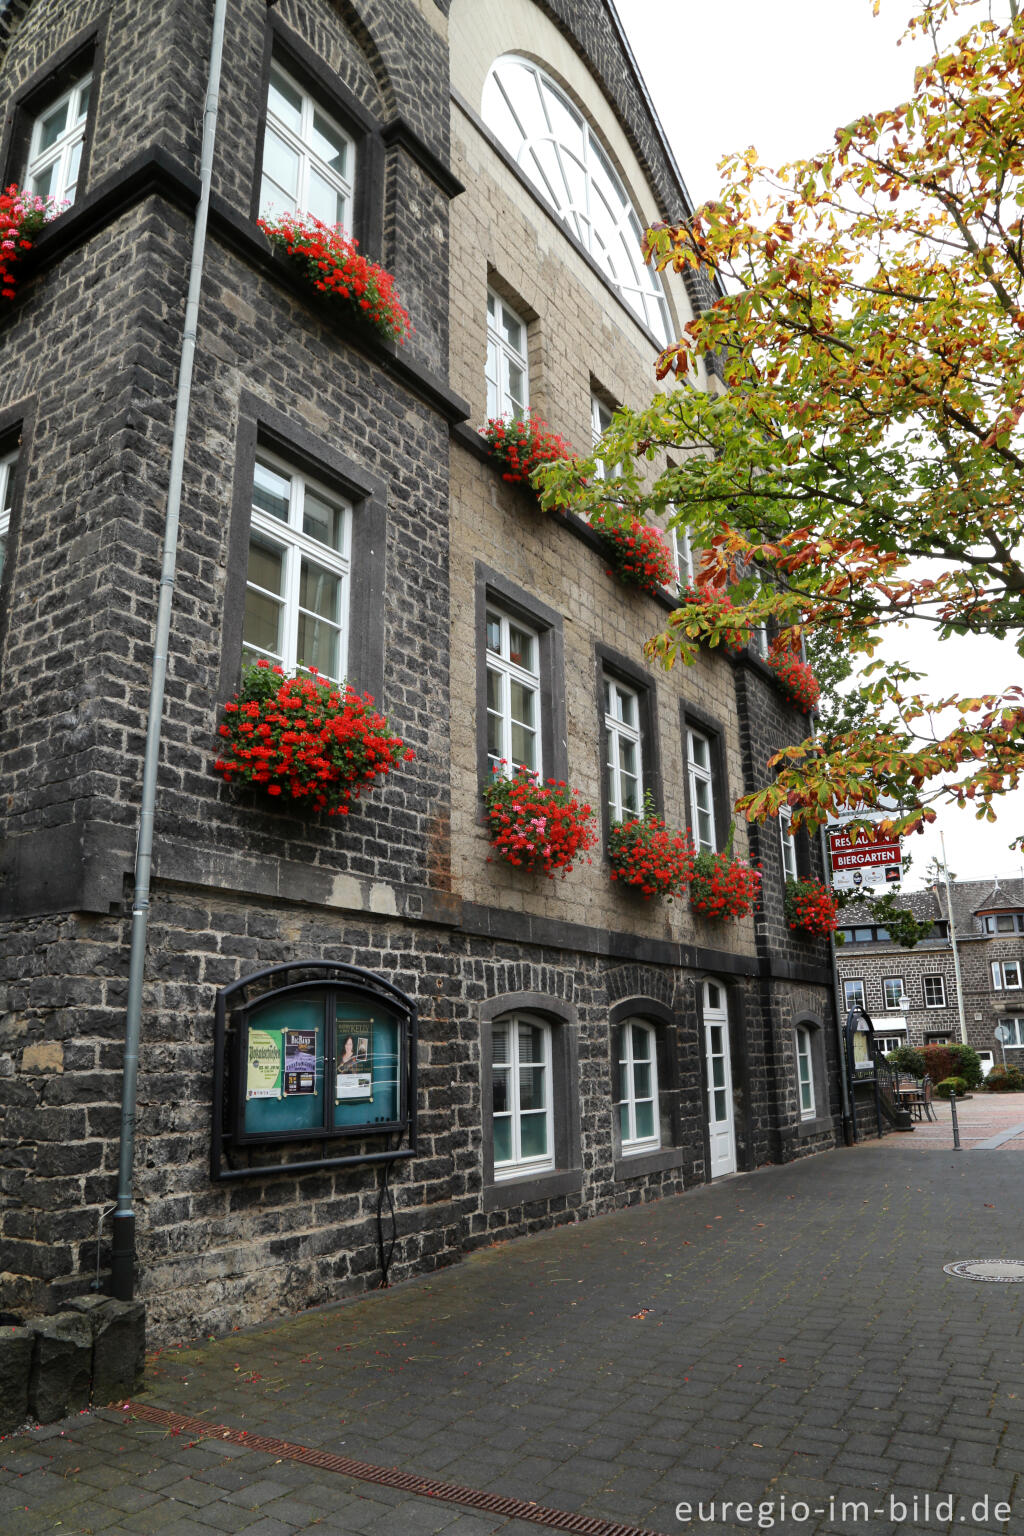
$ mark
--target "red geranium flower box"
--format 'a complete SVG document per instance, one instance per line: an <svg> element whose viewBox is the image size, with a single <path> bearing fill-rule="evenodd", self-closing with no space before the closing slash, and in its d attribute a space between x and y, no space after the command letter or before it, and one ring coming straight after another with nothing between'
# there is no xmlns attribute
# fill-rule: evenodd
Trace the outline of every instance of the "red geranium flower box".
<svg viewBox="0 0 1024 1536"><path fill-rule="evenodd" d="M569 444L542 419L531 413L528 417L516 419L493 418L487 421L483 434L494 457L505 466L501 477L509 483L530 485L532 472L544 463L573 458L573 452Z"/></svg>
<svg viewBox="0 0 1024 1536"><path fill-rule="evenodd" d="M724 922L741 918L752 910L760 892L761 878L760 872L747 862L733 856L728 847L724 852L714 854L704 850L697 854L690 892L690 907L694 912L711 920Z"/></svg>
<svg viewBox="0 0 1024 1536"><path fill-rule="evenodd" d="M340 300L356 313L365 317L384 338L403 344L412 330L409 314L399 300L393 276L358 251L358 243L337 226L329 226L308 213L287 213L256 221L272 242L297 262L317 290Z"/></svg>
<svg viewBox="0 0 1024 1536"><path fill-rule="evenodd" d="M836 930L838 923L838 903L831 891L820 882L811 878L796 881L790 880L786 881L785 900L785 914L790 929L802 931L810 936L826 938Z"/></svg>
<svg viewBox="0 0 1024 1536"><path fill-rule="evenodd" d="M550 779L545 782L527 768L519 767L511 777L505 776L505 763L494 765L492 782L483 790L493 853L513 866L532 871L542 871L552 880L556 871L561 871L562 877L571 872L575 860L588 853L597 841L592 806L581 802L578 793L564 782Z"/></svg>
<svg viewBox="0 0 1024 1536"><path fill-rule="evenodd" d="M795 708L809 714L816 708L820 697L820 688L811 667L800 659L799 654L792 648L776 643L771 648L768 663L784 696Z"/></svg>
<svg viewBox="0 0 1024 1536"><path fill-rule="evenodd" d="M228 783L238 780L260 786L271 798L286 797L329 815L347 815L351 800L359 798L361 789L387 774L399 761L412 759L415 753L389 731L387 720L373 709L373 699L343 684L333 684L311 669L309 673L291 677L281 668L262 660L243 669L242 687L224 707L224 720L218 729L222 742L214 767Z"/></svg>
<svg viewBox="0 0 1024 1536"><path fill-rule="evenodd" d="M646 901L654 896L665 896L670 899L683 893L689 884L694 871L695 849L688 833L668 829L663 819L648 808L643 816L613 824L608 841L612 881L640 891Z"/></svg>
<svg viewBox="0 0 1024 1536"><path fill-rule="evenodd" d="M33 238L43 227L46 222L56 216L65 205L57 203L52 199L32 195L13 184L0 194L0 297L10 300L15 297L15 283L13 269L22 252L31 248Z"/></svg>
<svg viewBox="0 0 1024 1536"><path fill-rule="evenodd" d="M676 568L671 549L660 530L636 517L623 521L610 514L598 512L591 515L590 521L608 552L614 573L625 585L633 585L651 592L673 587L676 579Z"/></svg>

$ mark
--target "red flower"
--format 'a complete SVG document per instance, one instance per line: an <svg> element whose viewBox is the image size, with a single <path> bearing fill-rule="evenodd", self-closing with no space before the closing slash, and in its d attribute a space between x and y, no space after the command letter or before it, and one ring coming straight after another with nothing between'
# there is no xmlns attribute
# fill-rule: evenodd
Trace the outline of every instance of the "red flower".
<svg viewBox="0 0 1024 1536"><path fill-rule="evenodd" d="M796 881L787 880L785 895L785 914L789 927L794 930L801 930L811 936L826 938L838 927L838 903L829 889L813 878Z"/></svg>
<svg viewBox="0 0 1024 1536"><path fill-rule="evenodd" d="M533 471L546 462L574 458L570 445L540 418L532 414L527 418L506 420L501 418L487 420L483 433L493 456L508 466L502 478L511 484L530 483Z"/></svg>
<svg viewBox="0 0 1024 1536"><path fill-rule="evenodd" d="M317 290L341 299L366 316L384 337L403 345L412 331L409 314L400 302L392 275L358 252L357 245L339 226L329 226L308 213L290 213L257 221L271 241L300 263Z"/></svg>
<svg viewBox="0 0 1024 1536"><path fill-rule="evenodd" d="M224 708L225 719L217 732L227 744L213 766L230 783L234 777L262 786L275 799L283 794L297 801L307 800L311 810L326 810L329 815L347 815L351 799L358 798L359 784L387 774L399 760L410 760L414 755L399 737L389 734L387 721L372 708L373 699L350 688L329 683L314 670L289 678L282 668L262 660L243 669L242 688Z"/></svg>
<svg viewBox="0 0 1024 1536"><path fill-rule="evenodd" d="M640 890L645 899L658 895L671 896L682 894L693 877L695 850L688 833L669 830L664 821L648 808L643 816L612 825L609 842L609 856L612 869L611 880Z"/></svg>
<svg viewBox="0 0 1024 1536"><path fill-rule="evenodd" d="M776 678L783 693L795 707L806 713L811 713L817 706L820 696L820 689L811 667L801 660L798 651L784 639L780 638L771 647L768 663Z"/></svg>
<svg viewBox="0 0 1024 1536"><path fill-rule="evenodd" d="M624 584L637 586L651 592L675 585L676 569L671 550L662 532L634 516L627 521L617 520L614 514L598 512L591 515L590 522L608 549L615 573Z"/></svg>
<svg viewBox="0 0 1024 1536"><path fill-rule="evenodd" d="M32 237L41 230L46 222L56 216L66 205L47 198L39 197L24 191L12 183L0 196L0 296L12 300L15 296L13 268L21 251L31 249Z"/></svg>
<svg viewBox="0 0 1024 1536"><path fill-rule="evenodd" d="M712 920L725 921L741 918L751 911L760 891L761 875L752 865L733 856L730 845L721 853L701 852L697 854L690 894L690 904L693 911Z"/></svg>
<svg viewBox="0 0 1024 1536"><path fill-rule="evenodd" d="M593 809L588 803L581 804L576 791L552 779L543 784L528 768L520 767L510 779L503 774L504 763L493 768L493 781L483 790L491 836L491 845L497 855L513 866L542 871L553 880L555 870L562 870L562 878L572 870L574 860L591 849L598 840L593 825Z"/></svg>

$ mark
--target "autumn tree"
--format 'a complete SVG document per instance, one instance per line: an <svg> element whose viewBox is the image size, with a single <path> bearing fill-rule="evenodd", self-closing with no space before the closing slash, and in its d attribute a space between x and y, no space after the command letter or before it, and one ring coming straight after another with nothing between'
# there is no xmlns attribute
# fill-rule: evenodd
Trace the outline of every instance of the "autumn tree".
<svg viewBox="0 0 1024 1536"><path fill-rule="evenodd" d="M724 191L684 224L648 231L648 256L661 269L713 273L720 296L659 359L658 378L673 382L647 409L619 413L591 459L546 469L540 477L546 501L589 515L663 515L686 527L703 554L696 590L647 647L667 665L693 662L699 646L726 643L726 630L767 623L777 646L853 657L860 675L852 706L825 730L772 759L778 777L738 804L749 819L763 819L789 804L795 825L816 826L835 808L868 802L901 806L891 821L904 832L934 819L938 801L974 806L979 817L995 820L993 800L1021 783L1024 766L1024 691L1014 683L976 697L926 695L910 665L881 661L876 652L887 630L924 625L943 643L971 633L1013 637L1024 656L1024 310L1024 29L1014 0L1002 26L970 0L933 0L911 23L910 34L929 39L930 62L917 69L912 100L841 128L830 150L772 173L750 152L723 162Z"/></svg>

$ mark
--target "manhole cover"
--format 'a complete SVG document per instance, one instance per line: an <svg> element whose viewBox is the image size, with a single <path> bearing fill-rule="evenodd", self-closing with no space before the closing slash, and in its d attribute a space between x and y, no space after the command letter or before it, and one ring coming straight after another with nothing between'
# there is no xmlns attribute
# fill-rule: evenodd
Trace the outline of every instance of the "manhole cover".
<svg viewBox="0 0 1024 1536"><path fill-rule="evenodd" d="M1024 1259L978 1259L966 1261L959 1261L942 1266L945 1272L951 1275L974 1280L1000 1283L1024 1282Z"/></svg>

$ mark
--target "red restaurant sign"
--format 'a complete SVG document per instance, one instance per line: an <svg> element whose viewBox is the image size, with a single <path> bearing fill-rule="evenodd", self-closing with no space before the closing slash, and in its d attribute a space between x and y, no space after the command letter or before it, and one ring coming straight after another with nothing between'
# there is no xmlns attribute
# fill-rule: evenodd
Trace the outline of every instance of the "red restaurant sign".
<svg viewBox="0 0 1024 1536"><path fill-rule="evenodd" d="M854 843L848 831L831 829L828 834L831 861L834 872L895 866L898 870L901 863L901 847L899 841L879 840L872 841L861 834Z"/></svg>

